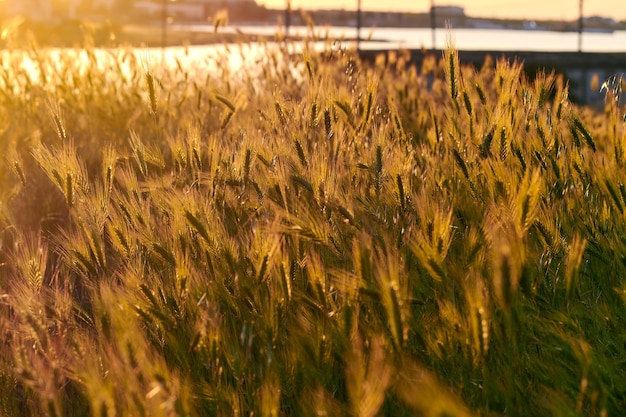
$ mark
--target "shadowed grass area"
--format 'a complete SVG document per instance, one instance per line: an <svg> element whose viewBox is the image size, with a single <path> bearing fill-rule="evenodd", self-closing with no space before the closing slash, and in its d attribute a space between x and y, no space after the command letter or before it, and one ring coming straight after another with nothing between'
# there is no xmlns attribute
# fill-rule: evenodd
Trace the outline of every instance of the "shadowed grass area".
<svg viewBox="0 0 626 417"><path fill-rule="evenodd" d="M547 73L529 82L518 63L487 63L478 71L460 66L454 48L416 68L407 65L404 53L393 53L366 66L353 51L331 48L292 55L287 47L268 48L253 68L234 71L220 58L208 65L160 67L124 49L107 52L85 49L82 63L36 48L14 53L0 67L0 301L0 409L3 415L353 415L357 416L584 415L620 415L626 395L625 264L626 149L625 113L609 93L603 113L572 106L563 80ZM34 65L28 70L20 64L26 55Z"/></svg>

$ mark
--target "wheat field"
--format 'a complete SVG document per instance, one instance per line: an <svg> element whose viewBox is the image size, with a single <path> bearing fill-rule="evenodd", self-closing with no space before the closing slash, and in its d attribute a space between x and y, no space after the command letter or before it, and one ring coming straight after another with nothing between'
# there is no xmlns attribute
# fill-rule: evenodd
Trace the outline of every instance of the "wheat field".
<svg viewBox="0 0 626 417"><path fill-rule="evenodd" d="M35 46L9 54L0 67L0 412L5 416L452 416L619 416L626 402L626 133L619 80L609 84L603 109L579 108L568 99L568 87L561 77L545 72L532 81L524 75L522 63L489 60L479 69L461 67L453 46L416 69L400 51L363 63L353 50L330 47L289 54L289 43L269 51L253 70L234 71L219 59L205 67L163 66L139 58L127 48L111 50L105 64L88 44L82 49L83 65ZM28 71L21 63L24 55L34 63Z"/></svg>

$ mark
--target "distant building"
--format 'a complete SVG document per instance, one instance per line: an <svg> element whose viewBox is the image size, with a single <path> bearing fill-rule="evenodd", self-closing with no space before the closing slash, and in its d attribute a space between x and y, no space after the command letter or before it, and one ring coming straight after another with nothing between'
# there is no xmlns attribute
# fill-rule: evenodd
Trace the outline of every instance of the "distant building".
<svg viewBox="0 0 626 417"><path fill-rule="evenodd" d="M167 11L168 15L177 20L204 20L204 6L200 4L185 2L172 2L167 4ZM161 2L140 1L133 4L134 12L149 18L161 19L163 11L163 3Z"/></svg>
<svg viewBox="0 0 626 417"><path fill-rule="evenodd" d="M454 18L460 18L465 17L465 11L463 7L457 6L434 6L431 8L431 12L434 12L436 16Z"/></svg>
<svg viewBox="0 0 626 417"><path fill-rule="evenodd" d="M167 2L167 14L175 20L182 21L205 21L221 9L228 9L230 20L250 19L251 20L267 10L257 5L255 0L178 0L177 2ZM138 1L133 4L134 13L145 18L160 19L163 13L163 2L159 0L151 1Z"/></svg>
<svg viewBox="0 0 626 417"><path fill-rule="evenodd" d="M604 25L611 26L616 24L618 22L614 19L600 16L591 16L589 17L583 17L583 22L587 24L600 25Z"/></svg>

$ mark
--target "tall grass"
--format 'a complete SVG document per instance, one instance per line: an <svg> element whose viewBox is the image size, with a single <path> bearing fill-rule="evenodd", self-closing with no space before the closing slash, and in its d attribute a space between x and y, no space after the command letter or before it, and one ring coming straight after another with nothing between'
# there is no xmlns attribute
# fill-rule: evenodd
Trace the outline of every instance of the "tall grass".
<svg viewBox="0 0 626 417"><path fill-rule="evenodd" d="M608 99L604 111L580 108L569 102L567 85L553 73L526 80L520 63L488 62L479 70L462 67L453 48L415 69L403 53L390 54L369 64L360 61L353 51L332 49L286 57L287 50L270 51L253 72L234 73L218 60L212 69L146 66L128 50L111 51L104 65L93 49L83 50L88 64L79 68L73 60L54 60L45 49L26 50L41 76L36 79L18 64L21 54L0 66L2 128L0 174L0 315L0 408L2 415L428 415L620 415L626 396L626 334L620 325L626 317L625 130L618 101Z"/></svg>

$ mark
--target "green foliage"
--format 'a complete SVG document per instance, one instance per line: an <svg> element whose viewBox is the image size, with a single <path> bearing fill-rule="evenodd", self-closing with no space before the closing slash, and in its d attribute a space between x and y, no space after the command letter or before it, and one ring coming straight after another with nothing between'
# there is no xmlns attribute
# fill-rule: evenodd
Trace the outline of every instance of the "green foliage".
<svg viewBox="0 0 626 417"><path fill-rule="evenodd" d="M233 72L220 58L199 67L146 68L131 50L67 50L68 56L38 49L6 52L13 58L0 67L0 154L0 339L0 415L366 415L620 415L626 395L626 307L626 185L626 131L618 101L608 99L604 113L578 108L567 101L567 86L555 75L542 75L532 82L522 77L519 63L487 63L479 72L459 65L457 53L450 48L440 61L431 56L418 71L399 53L364 64L350 51L306 51L302 57L289 55L289 45L277 49L260 43L266 54L253 70ZM19 65L23 58L34 64L34 73Z"/></svg>

